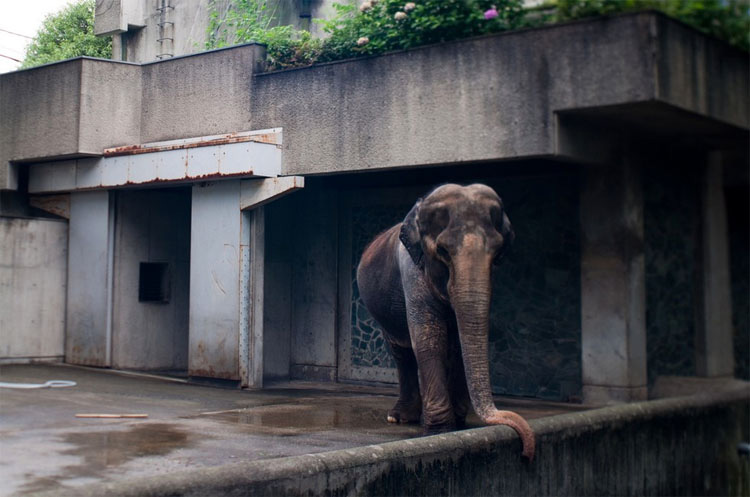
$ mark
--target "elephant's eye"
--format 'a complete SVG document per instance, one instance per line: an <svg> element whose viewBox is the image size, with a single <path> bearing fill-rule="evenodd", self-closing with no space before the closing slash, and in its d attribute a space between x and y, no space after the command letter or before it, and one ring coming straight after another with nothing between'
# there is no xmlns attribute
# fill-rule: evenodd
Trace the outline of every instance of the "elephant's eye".
<svg viewBox="0 0 750 497"><path fill-rule="evenodd" d="M450 258L448 251L442 246L441 245L437 245L437 253L440 259L447 262Z"/></svg>
<svg viewBox="0 0 750 497"><path fill-rule="evenodd" d="M444 230L450 222L450 217L448 209L442 206L440 207L436 207L429 210L424 213L424 218L420 218L420 225L424 227L426 232L436 235Z"/></svg>

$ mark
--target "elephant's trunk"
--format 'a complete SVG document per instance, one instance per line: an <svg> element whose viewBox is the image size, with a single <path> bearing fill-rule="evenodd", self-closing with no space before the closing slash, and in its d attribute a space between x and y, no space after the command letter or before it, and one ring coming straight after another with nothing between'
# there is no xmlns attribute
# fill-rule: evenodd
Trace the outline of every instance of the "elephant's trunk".
<svg viewBox="0 0 750 497"><path fill-rule="evenodd" d="M503 424L512 427L519 435L523 444L523 455L532 461L534 454L535 444L533 432L527 422L515 412L496 410L492 396L489 376L488 355L488 327L491 292L490 269L491 260L487 257L486 266L477 271L475 257L473 263L454 265L454 274L449 288L450 298L456 315L462 354L470 398L475 411L484 423L491 424Z"/></svg>

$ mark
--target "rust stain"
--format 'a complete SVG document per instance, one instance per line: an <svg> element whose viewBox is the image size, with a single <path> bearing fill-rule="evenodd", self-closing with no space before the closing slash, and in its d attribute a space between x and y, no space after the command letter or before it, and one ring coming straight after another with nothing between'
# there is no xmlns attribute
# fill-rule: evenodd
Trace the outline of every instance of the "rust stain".
<svg viewBox="0 0 750 497"><path fill-rule="evenodd" d="M280 145L278 142L278 137L276 133L268 133L245 136L237 136L237 132L217 138L194 142L159 146L146 146L137 144L104 149L103 156L108 157L145 154L150 153L204 147L249 142L253 142Z"/></svg>
<svg viewBox="0 0 750 497"><path fill-rule="evenodd" d="M70 194L64 194L60 195L29 195L29 204L34 207L38 208L67 219L70 218Z"/></svg>

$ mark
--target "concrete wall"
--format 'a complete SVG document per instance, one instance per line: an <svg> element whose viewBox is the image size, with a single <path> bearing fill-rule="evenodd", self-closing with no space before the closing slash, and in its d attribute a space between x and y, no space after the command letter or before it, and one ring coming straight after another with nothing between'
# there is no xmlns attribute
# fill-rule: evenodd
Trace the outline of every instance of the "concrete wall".
<svg viewBox="0 0 750 497"><path fill-rule="evenodd" d="M509 427L488 427L346 450L228 465L221 468L198 469L125 483L93 486L75 490L79 496L131 495L165 496L236 495L282 496L319 495L436 496L472 495L629 496L652 495L747 495L750 490L750 461L737 453L737 444L750 436L750 407L747 402L748 391L746 387L741 391L639 403L532 420L530 424L536 435L537 449L534 461L529 463L520 458L520 440Z"/></svg>
<svg viewBox="0 0 750 497"><path fill-rule="evenodd" d="M241 236L240 185L238 180L194 185L192 189L191 238L190 267L189 364L189 375L239 381L240 252Z"/></svg>
<svg viewBox="0 0 750 497"><path fill-rule="evenodd" d="M291 356L292 296L292 255L295 246L300 244L293 230L295 211L293 197L270 203L265 207L266 219L266 232L264 292L264 361L264 378L269 380L290 378Z"/></svg>
<svg viewBox="0 0 750 497"><path fill-rule="evenodd" d="M306 189L266 206L266 260L265 277L264 350L265 374L270 380L290 377L298 379L332 381L337 378L338 280L338 191L334 189Z"/></svg>
<svg viewBox="0 0 750 497"><path fill-rule="evenodd" d="M292 267L292 307L291 348L292 378L336 380L336 348L338 277L337 269L338 225L337 191L333 190L304 190L293 197L297 202L295 238L305 242L296 244Z"/></svg>
<svg viewBox="0 0 750 497"><path fill-rule="evenodd" d="M264 57L264 48L257 45L246 45L230 50L219 50L192 57L179 58L142 66L142 106L140 110L141 128L140 142L136 141L131 143L142 143L188 137L192 137L251 130L250 101L252 94L252 75Z"/></svg>
<svg viewBox="0 0 750 497"><path fill-rule="evenodd" d="M56 159L101 155L105 148L175 138L190 137L249 130L249 103L252 74L262 56L263 48L256 45L248 45L209 53L199 58L180 58L145 66L97 59L81 58L0 75L0 189L16 189L18 180L16 165L9 165L9 161L30 161L43 158Z"/></svg>
<svg viewBox="0 0 750 497"><path fill-rule="evenodd" d="M276 127L284 127L284 173L302 175L559 154L556 112L630 105L629 122L650 122L653 116L635 104L660 101L669 115L685 121L685 111L711 119L697 119L703 137L732 130L735 140L746 140L750 119L748 112L748 60L740 52L654 13L642 13L483 37L381 56L250 77L262 64L262 47L246 46L144 66L82 59L0 76L2 113L0 141L0 160L46 158L99 152L103 147L204 134ZM91 96L100 66L115 71L90 107L81 106L78 89ZM120 113L117 106L129 99L137 110ZM143 94L138 108L138 72L143 72ZM133 113L141 118L140 124L131 122ZM0 186L11 188L6 177ZM131 97L108 98L120 93ZM81 144L74 132L80 128Z"/></svg>
<svg viewBox="0 0 750 497"><path fill-rule="evenodd" d="M65 358L68 363L95 366L111 366L111 315L112 247L114 224L114 212L110 203L110 191L94 191L94 192L72 193L70 201L69 242L68 262L67 266L68 282L66 308L66 322Z"/></svg>
<svg viewBox="0 0 750 497"><path fill-rule="evenodd" d="M64 353L64 337L68 239L68 226L64 220L33 219L0 217L0 310L0 362L8 362L32 360L61 360Z"/></svg>
<svg viewBox="0 0 750 497"><path fill-rule="evenodd" d="M280 126L284 128L284 173L289 174L310 174L510 158L558 153L555 113L573 109L614 106L656 100L747 129L750 124L745 104L733 104L748 95L748 59L729 47L686 29L657 14L639 14L484 37L365 59L257 75L251 104L254 128ZM677 69L701 74L696 82L666 84L658 75ZM720 61L721 71L710 71L711 65L693 67L693 60L705 61L708 56ZM731 97L719 99L708 96L723 92Z"/></svg>
<svg viewBox="0 0 750 497"><path fill-rule="evenodd" d="M113 366L119 368L144 369L169 369L186 370L188 358L188 319L190 235L190 189L171 189L166 190L122 191L117 193L117 201L114 266L113 339ZM170 294L168 302L139 302L139 270L141 262L166 262L169 268Z"/></svg>

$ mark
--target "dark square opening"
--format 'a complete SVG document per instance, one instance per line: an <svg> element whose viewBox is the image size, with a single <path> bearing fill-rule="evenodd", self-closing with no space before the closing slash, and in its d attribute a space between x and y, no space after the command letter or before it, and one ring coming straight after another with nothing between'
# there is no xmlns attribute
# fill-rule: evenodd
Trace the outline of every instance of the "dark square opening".
<svg viewBox="0 0 750 497"><path fill-rule="evenodd" d="M170 272L168 263L140 262L139 285L139 302L149 302L168 303L170 296Z"/></svg>

